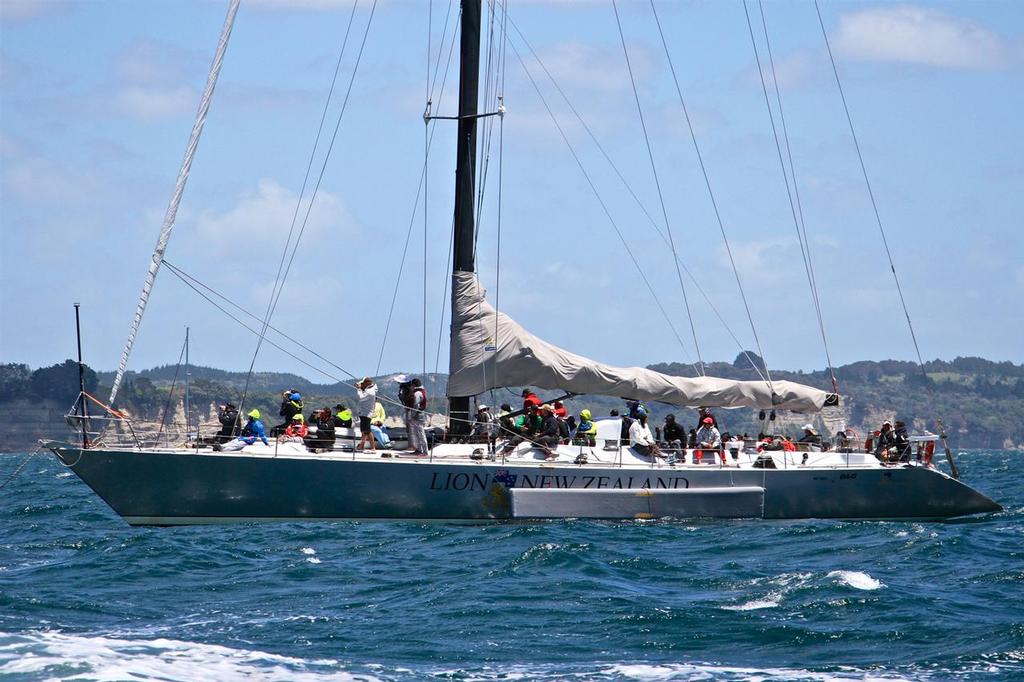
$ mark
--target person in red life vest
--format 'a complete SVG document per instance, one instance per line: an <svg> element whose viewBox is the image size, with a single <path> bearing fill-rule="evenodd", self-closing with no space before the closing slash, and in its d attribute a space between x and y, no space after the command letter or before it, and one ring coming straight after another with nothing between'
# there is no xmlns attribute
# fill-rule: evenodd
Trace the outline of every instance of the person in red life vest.
<svg viewBox="0 0 1024 682"><path fill-rule="evenodd" d="M294 442L302 443L308 435L308 429L303 416L300 413L293 416L291 421L284 431L284 435L278 440L283 443Z"/></svg>
<svg viewBox="0 0 1024 682"><path fill-rule="evenodd" d="M558 418L564 420L568 417L568 410L561 401L555 401L552 406L553 407L554 415Z"/></svg>
<svg viewBox="0 0 1024 682"><path fill-rule="evenodd" d="M537 410L542 404L538 396L528 388L524 388L522 393L523 401L523 409L528 410L532 412Z"/></svg>

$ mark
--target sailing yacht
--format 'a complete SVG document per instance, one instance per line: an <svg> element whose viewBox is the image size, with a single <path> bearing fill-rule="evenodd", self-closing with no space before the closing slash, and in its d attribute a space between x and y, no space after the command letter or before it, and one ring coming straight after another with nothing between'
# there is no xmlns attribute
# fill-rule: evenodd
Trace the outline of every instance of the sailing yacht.
<svg viewBox="0 0 1024 682"><path fill-rule="evenodd" d="M813 414L838 403L839 395L789 381L738 381L702 376L687 379L643 368L613 367L570 352L537 337L490 304L475 269L475 192L477 135L479 84L481 0L461 0L460 74L451 309L448 441L434 445L427 457L380 457L378 453L334 450L312 452L299 443L253 444L230 454L194 444L189 447L112 446L88 437L84 389L75 423L82 429L81 442L49 441L44 444L130 525L171 525L278 520L376 519L461 520L555 519L562 518L649 519L942 518L999 511L1001 507L981 493L930 464L937 436L918 439L919 461L883 462L865 448L843 447L832 450L765 451L753 440L726 448L684 449L666 458L643 455L620 438L620 419L598 420L594 442L562 443L545 450L528 438L509 442L510 433L499 433L497 443L468 439L473 398L498 387L533 386L572 395L595 394L690 408L744 408ZM233 0L189 148L193 152L238 5ZM176 205L171 203L130 338L134 336L166 244ZM175 193L178 199L185 185L181 177ZM951 471L957 472L947 445Z"/></svg>

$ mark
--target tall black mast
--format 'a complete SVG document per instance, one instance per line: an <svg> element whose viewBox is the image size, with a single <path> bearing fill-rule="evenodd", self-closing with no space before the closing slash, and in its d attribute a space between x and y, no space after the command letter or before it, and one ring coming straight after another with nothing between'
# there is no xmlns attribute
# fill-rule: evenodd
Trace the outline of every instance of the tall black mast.
<svg viewBox="0 0 1024 682"><path fill-rule="evenodd" d="M75 313L76 331L80 392L76 406L76 412L79 416L82 430L82 445L83 449L89 447L88 431L88 416L87 401L85 391L85 385L84 364L82 358L82 351L79 310L81 305L78 302L74 303Z"/></svg>
<svg viewBox="0 0 1024 682"><path fill-rule="evenodd" d="M454 224L453 272L475 272L474 213L479 67L481 8L481 0L461 0L460 74ZM469 433L469 397L449 397L450 428L450 434L459 435ZM452 290L452 309L455 309L455 286Z"/></svg>

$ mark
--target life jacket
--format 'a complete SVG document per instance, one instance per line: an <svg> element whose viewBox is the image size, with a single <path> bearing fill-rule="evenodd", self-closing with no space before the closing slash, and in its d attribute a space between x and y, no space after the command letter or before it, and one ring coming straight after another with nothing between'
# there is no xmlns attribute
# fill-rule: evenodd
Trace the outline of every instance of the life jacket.
<svg viewBox="0 0 1024 682"><path fill-rule="evenodd" d="M305 438L308 434L308 428L304 422L297 425L293 423L288 426L285 431L285 436L290 437L296 437Z"/></svg>
<svg viewBox="0 0 1024 682"><path fill-rule="evenodd" d="M399 389L398 393L399 401L403 406L412 407L413 403L413 388L411 382L406 382L399 385Z"/></svg>
<svg viewBox="0 0 1024 682"><path fill-rule="evenodd" d="M629 417L634 420L639 419L640 416L649 414L647 407L640 401L635 401L629 404Z"/></svg>

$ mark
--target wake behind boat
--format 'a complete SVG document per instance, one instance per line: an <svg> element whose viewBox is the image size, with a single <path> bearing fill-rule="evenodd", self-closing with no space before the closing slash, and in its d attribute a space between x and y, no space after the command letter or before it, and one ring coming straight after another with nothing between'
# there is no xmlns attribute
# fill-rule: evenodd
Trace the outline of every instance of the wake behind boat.
<svg viewBox="0 0 1024 682"><path fill-rule="evenodd" d="M505 114L499 94L496 111L478 112L481 0L461 0L460 79L451 295L452 320L449 364L447 439L419 457L407 453L382 459L377 453L308 448L301 443L241 443L238 452L221 452L194 442L183 448L154 448L139 441L116 447L91 431L85 407L90 399L119 421L124 415L82 392L73 421L82 431L82 445L51 441L44 444L129 523L164 525L286 519L412 519L491 520L530 518L650 519L655 518L942 518L1001 510L998 504L960 482L945 437L941 435L953 476L935 470L930 459L938 437L919 438L916 460L906 448L896 457L880 459L868 446L809 447L773 451L760 439L696 447L669 444L663 457L638 442L625 442L618 419L599 421L593 438L582 443L500 423L494 436L471 442L471 401L492 389L529 385L573 395L604 395L690 408L747 409L815 413L839 404L839 394L763 375L759 381L739 381L703 376L684 378L637 367L615 367L572 353L534 335L489 303L476 271L477 120ZM109 401L112 405L170 233L237 8L232 1L177 188L161 233ZM427 409L403 403L409 423L421 421ZM260 342L271 320L267 313ZM528 417L537 408L525 405Z"/></svg>

